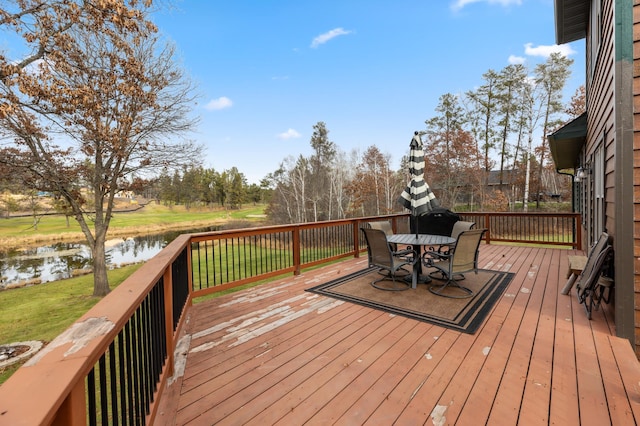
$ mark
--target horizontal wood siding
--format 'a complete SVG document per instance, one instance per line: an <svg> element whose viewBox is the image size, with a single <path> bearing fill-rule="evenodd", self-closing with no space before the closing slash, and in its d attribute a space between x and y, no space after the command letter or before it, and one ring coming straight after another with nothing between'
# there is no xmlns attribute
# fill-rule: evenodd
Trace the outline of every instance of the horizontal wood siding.
<svg viewBox="0 0 640 426"><path fill-rule="evenodd" d="M593 75L593 80L589 81L587 97L589 106L586 158L590 160L594 152L601 143L605 145L605 221L604 226L615 239L615 135L614 74L613 12L613 2L602 2L602 36L597 61ZM587 224L589 240L593 241L598 237L593 232L591 221L594 213L589 211ZM591 201L586 205L594 205L592 196ZM591 42L588 36L587 46ZM589 46L586 51L591 51Z"/></svg>
<svg viewBox="0 0 640 426"><path fill-rule="evenodd" d="M635 350L636 354L640 355L640 206L640 108L640 5L634 1L633 12L633 97L634 133L633 137L634 167L634 255L635 263L634 268L635 274L634 278L635 334L636 347Z"/></svg>

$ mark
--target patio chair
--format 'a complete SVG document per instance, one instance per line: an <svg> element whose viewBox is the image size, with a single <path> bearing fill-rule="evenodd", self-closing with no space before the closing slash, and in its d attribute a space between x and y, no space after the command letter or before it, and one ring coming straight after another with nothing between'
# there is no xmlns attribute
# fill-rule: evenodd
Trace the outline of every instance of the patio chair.
<svg viewBox="0 0 640 426"><path fill-rule="evenodd" d="M398 219L396 223L397 227L397 233L400 234L406 234L411 233L410 227L409 220L408 218L400 218L402 219Z"/></svg>
<svg viewBox="0 0 640 426"><path fill-rule="evenodd" d="M475 222L463 221L456 221L453 225L452 231L450 236L456 240L461 232L467 231L471 229L475 226ZM437 251L440 253L447 254L452 247L448 245L444 245L436 248L429 248L433 251Z"/></svg>
<svg viewBox="0 0 640 426"><path fill-rule="evenodd" d="M458 221L454 223L453 228L451 232L451 237L457 239L458 235L462 232L467 231L471 229L475 226L475 222L465 221Z"/></svg>
<svg viewBox="0 0 640 426"><path fill-rule="evenodd" d="M413 267L417 261L417 257L411 249L396 251L390 249L384 230L363 227L361 229L364 234L367 243L368 261L369 267L377 267L383 275L383 277L372 281L371 285L376 288L382 290L396 291L410 289L411 283L404 280L413 271L404 269L407 265ZM384 281L392 281L392 286L385 286L378 283ZM405 273L399 274L400 270Z"/></svg>
<svg viewBox="0 0 640 426"><path fill-rule="evenodd" d="M368 222L369 226L373 229L377 229L382 230L385 234L385 236L388 236L393 235L393 231L391 223L388 221L376 221L374 222ZM389 245L392 250L393 251L397 251L397 245L396 243L392 243L388 242Z"/></svg>
<svg viewBox="0 0 640 426"><path fill-rule="evenodd" d="M465 279L464 273L471 272L478 273L478 262L479 246L486 229L471 229L460 233L457 238L454 247L446 254L435 251L427 251L423 257L423 261L426 267L437 269L430 274L431 278L441 279L445 281L443 285L432 285L429 289L433 294L451 298L465 298L472 297L475 293L470 289L459 284L460 281ZM434 275L440 273L440 278Z"/></svg>
<svg viewBox="0 0 640 426"><path fill-rule="evenodd" d="M390 221L376 221L374 222L368 222L369 226L374 229L379 229L384 231L387 237L394 235L394 232ZM409 226L408 221L399 220L397 226L398 224L398 233L400 234L409 233ZM392 251L398 251L398 247L397 243L389 242L389 246L391 247ZM412 249L411 245L403 248L403 250L408 249Z"/></svg>
<svg viewBox="0 0 640 426"><path fill-rule="evenodd" d="M612 244L612 239L606 232L602 232L597 241L589 250L588 255L574 255L568 256L569 266L567 276L568 280L560 293L567 296L570 292L577 279L585 269L589 261L594 262L597 255L608 246ZM593 265L589 265L590 269Z"/></svg>
<svg viewBox="0 0 640 426"><path fill-rule="evenodd" d="M603 276L603 272L613 256L613 249L610 236L603 232L599 240L590 252L584 267L576 279L576 290L579 303L583 304L589 321L592 317L592 311L598 309L602 300L609 304L609 299L613 290L613 279ZM608 290L607 297L604 296Z"/></svg>

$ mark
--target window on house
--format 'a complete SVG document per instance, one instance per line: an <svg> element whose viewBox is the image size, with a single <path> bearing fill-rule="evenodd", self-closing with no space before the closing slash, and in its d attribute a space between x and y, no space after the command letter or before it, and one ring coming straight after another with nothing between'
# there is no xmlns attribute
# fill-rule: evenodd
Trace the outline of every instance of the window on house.
<svg viewBox="0 0 640 426"><path fill-rule="evenodd" d="M592 80L594 74L599 54L600 47L602 39L602 33L601 10L602 9L601 0L592 0L590 10L591 14L590 14L589 37L588 37L590 49L589 48L588 70L589 70L588 74Z"/></svg>
<svg viewBox="0 0 640 426"><path fill-rule="evenodd" d="M593 229L594 233L591 237L591 242L595 243L599 236L605 230L605 177L604 154L604 136L599 142L598 147L594 153L592 169L593 183Z"/></svg>

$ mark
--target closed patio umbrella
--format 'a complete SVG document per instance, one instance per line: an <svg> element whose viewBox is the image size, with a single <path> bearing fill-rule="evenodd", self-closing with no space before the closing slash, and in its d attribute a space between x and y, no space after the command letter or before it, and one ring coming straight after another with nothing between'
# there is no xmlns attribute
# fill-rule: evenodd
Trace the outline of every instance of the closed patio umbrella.
<svg viewBox="0 0 640 426"><path fill-rule="evenodd" d="M416 225L416 239L418 235L417 217L429 212L438 207L439 203L433 193L424 179L424 170L425 166L424 153L421 140L418 132L415 132L410 145L409 169L411 177L410 182L401 194L398 200L405 208L409 209L414 217Z"/></svg>

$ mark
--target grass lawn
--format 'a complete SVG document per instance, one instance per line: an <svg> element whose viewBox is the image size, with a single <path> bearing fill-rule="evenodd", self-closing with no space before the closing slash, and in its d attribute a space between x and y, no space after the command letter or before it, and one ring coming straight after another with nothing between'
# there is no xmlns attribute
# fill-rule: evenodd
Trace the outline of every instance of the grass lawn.
<svg viewBox="0 0 640 426"><path fill-rule="evenodd" d="M93 274L29 287L0 291L0 345L26 341L37 340L47 343L60 334L97 303L100 299L91 296L93 289ZM116 287L142 265L138 264L108 271L110 285L112 289ZM17 363L0 370L0 384L4 382L22 363Z"/></svg>

